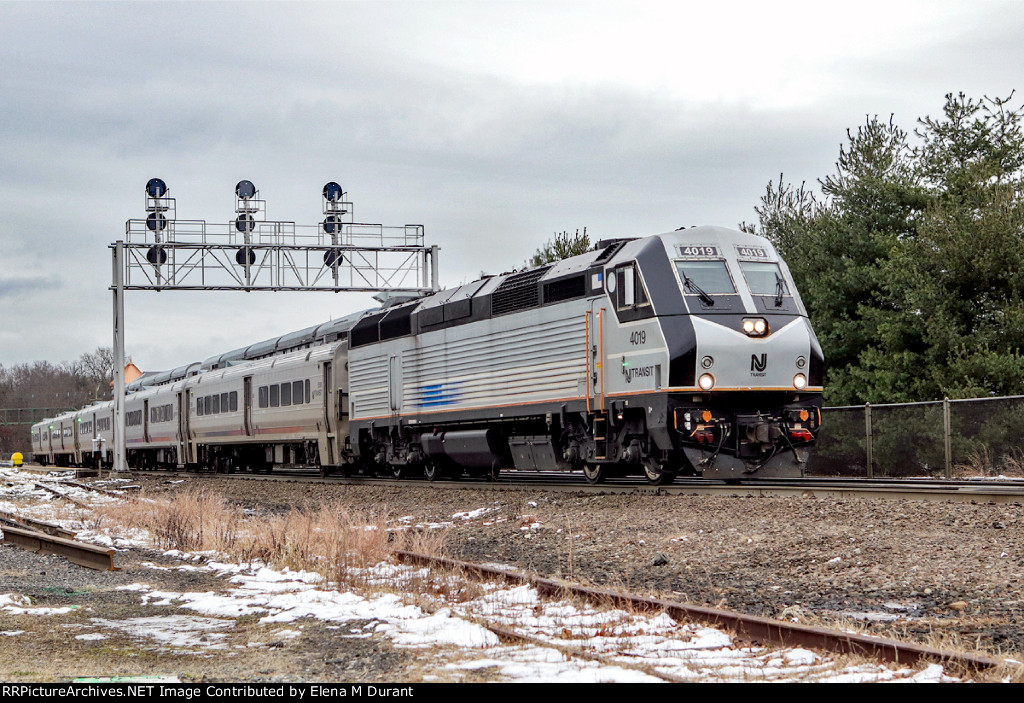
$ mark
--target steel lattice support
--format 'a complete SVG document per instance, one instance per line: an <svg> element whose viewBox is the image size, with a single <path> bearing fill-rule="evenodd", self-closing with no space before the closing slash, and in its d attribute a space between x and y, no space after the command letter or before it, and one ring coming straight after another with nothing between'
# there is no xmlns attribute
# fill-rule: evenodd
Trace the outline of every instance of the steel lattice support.
<svg viewBox="0 0 1024 703"><path fill-rule="evenodd" d="M414 224L394 227L352 222L352 205L336 182L326 184L323 190L324 220L315 226L298 226L293 222L260 220L266 205L251 182L243 180L236 185L236 219L224 225L176 218L176 204L162 179L151 179L146 187L147 218L127 220L124 239L111 244L113 273L114 401L114 471L126 470L124 403L124 292L129 290L290 291L426 293L438 290L438 246L424 246L423 226Z"/></svg>

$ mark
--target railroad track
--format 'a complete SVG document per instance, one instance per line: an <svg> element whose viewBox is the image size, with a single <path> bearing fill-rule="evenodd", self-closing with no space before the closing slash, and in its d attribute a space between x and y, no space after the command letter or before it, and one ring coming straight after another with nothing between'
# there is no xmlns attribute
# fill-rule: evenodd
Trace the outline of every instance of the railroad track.
<svg viewBox="0 0 1024 703"><path fill-rule="evenodd" d="M918 644L804 625L726 610L634 595L614 590L591 587L542 577L513 569L472 563L448 558L398 550L397 555L401 561L430 567L450 569L484 580L499 579L518 584L530 585L543 595L550 597L575 596L596 605L611 606L649 612L663 612L679 622L698 622L732 631L748 641L784 647L803 647L840 654L855 654L897 664L912 666L924 661L954 665L976 671L1002 666L1003 662L982 654L942 650ZM509 637L518 636L514 631L497 634Z"/></svg>
<svg viewBox="0 0 1024 703"><path fill-rule="evenodd" d="M279 470L272 474L184 472L127 472L130 476L221 477L268 481L295 481L344 485L389 485L411 487L435 486L456 489L471 489L534 490L541 488L550 491L663 495L789 496L819 498L861 498L994 503L1024 503L1024 481L968 480L822 478L818 477L786 479L753 479L735 482L712 481L696 478L680 478L669 486L652 486L640 477L612 479L597 485L588 484L578 476L568 478L560 473L525 472L521 475L510 472L502 474L495 482L470 477L458 480L441 480L431 483L422 478L408 479L362 476L345 477L333 476L322 478L315 470Z"/></svg>
<svg viewBox="0 0 1024 703"><path fill-rule="evenodd" d="M579 595L603 602L619 602L632 608L651 608L668 612L674 619L689 621L698 620L731 629L752 640L843 652L856 652L903 663L908 663L922 659L955 662L968 668L984 668L996 665L996 661L982 656L978 661L964 660L962 656L925 647L871 637L862 637L705 607L690 606L679 602L641 598L606 590L570 586L561 581L515 574L510 577L504 569L492 570L488 577L500 577L530 583L539 589L550 593L565 592L570 587ZM866 484L883 495L883 491L906 491L910 489L931 491L960 492L970 501L989 502L989 495L1017 496L1016 502L1024 502L1020 497L1020 484L1010 482L985 484L976 481L956 482L929 481L917 482L887 480L865 481L806 479L771 482L774 486L761 485L769 482L747 485L710 486L704 482L657 488L656 492L692 494L714 487L738 495L744 490L797 489L807 496L819 485L831 490L842 490L845 484L851 484L858 490L863 490ZM548 476L541 481L528 484L477 481L441 482L433 485L444 491L460 488L530 490L568 490L576 493L630 491L655 492L655 487L640 483L624 482L592 487L580 481L556 482ZM302 481L357 485L426 487L423 480L398 482L392 479L340 478L323 479L299 473L281 473L268 476L233 475L247 480ZM449 566L486 574L487 567L459 562L448 562ZM146 476L170 477L176 474L144 472ZM177 475L202 479L194 473Z"/></svg>
<svg viewBox="0 0 1024 703"><path fill-rule="evenodd" d="M54 554L64 557L74 563L88 568L105 571L117 570L114 561L115 550L81 542L31 529L4 524L2 528L3 537L1 541L33 552Z"/></svg>

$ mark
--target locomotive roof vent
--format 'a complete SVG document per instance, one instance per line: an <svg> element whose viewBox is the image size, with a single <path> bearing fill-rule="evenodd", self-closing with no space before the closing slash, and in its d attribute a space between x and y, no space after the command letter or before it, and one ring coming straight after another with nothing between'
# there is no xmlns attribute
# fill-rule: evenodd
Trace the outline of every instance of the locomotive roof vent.
<svg viewBox="0 0 1024 703"><path fill-rule="evenodd" d="M551 267L545 266L509 276L500 283L492 294L492 315L496 316L539 306L539 298L538 281Z"/></svg>
<svg viewBox="0 0 1024 703"><path fill-rule="evenodd" d="M597 244L597 248L605 247L601 253L592 263L592 265L603 263L611 258L627 243L634 240L626 237L618 239L612 239L602 240Z"/></svg>
<svg viewBox="0 0 1024 703"><path fill-rule="evenodd" d="M595 244L594 250L606 248L616 244L624 244L631 241L635 241L637 238L630 237L628 238L611 238L600 240Z"/></svg>

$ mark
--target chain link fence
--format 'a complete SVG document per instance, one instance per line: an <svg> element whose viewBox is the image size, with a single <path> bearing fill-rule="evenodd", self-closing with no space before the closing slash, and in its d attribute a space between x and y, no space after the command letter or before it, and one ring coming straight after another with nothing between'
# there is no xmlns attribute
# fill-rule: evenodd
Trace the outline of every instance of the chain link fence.
<svg viewBox="0 0 1024 703"><path fill-rule="evenodd" d="M817 448L810 459L806 473L811 476L853 477L926 477L949 478L972 476L1024 476L1024 396L1009 397L824 408Z"/></svg>

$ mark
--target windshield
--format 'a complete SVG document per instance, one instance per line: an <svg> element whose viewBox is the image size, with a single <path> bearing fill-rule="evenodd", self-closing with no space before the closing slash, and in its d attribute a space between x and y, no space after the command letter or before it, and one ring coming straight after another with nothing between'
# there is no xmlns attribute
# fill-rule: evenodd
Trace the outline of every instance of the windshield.
<svg viewBox="0 0 1024 703"><path fill-rule="evenodd" d="M684 293L696 295L703 291L710 295L719 294L734 294L736 291L724 261L675 261L683 286ZM691 283L687 284L688 279Z"/></svg>
<svg viewBox="0 0 1024 703"><path fill-rule="evenodd" d="M740 261L740 266L752 294L757 295L789 295L788 287L777 263Z"/></svg>

